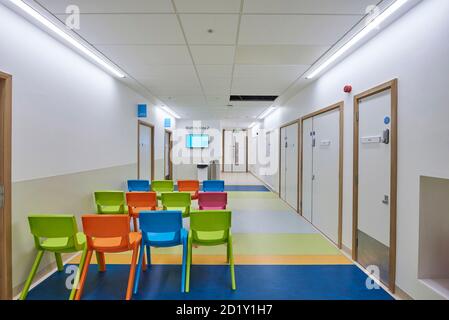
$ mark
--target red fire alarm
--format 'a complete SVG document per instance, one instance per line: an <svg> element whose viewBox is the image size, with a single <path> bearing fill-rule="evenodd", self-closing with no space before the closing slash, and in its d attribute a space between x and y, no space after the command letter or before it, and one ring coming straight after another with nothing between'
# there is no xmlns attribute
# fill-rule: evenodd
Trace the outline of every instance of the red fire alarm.
<svg viewBox="0 0 449 320"><path fill-rule="evenodd" d="M346 85L344 88L344 92L347 93L351 93L352 91L352 86L350 85Z"/></svg>

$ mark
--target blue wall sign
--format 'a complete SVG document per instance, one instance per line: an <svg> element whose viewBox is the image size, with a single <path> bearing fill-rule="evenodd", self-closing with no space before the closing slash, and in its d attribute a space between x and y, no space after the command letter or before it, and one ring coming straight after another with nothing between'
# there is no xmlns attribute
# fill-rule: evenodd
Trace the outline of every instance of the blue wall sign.
<svg viewBox="0 0 449 320"><path fill-rule="evenodd" d="M389 118L391 117L387 116L384 118L384 121L385 125L391 124L390 123L391 119Z"/></svg>
<svg viewBox="0 0 449 320"><path fill-rule="evenodd" d="M171 128L171 119L169 118L165 118L164 121L164 128Z"/></svg>
<svg viewBox="0 0 449 320"><path fill-rule="evenodd" d="M141 118L146 118L147 116L147 105L145 104L139 104L138 107L138 117Z"/></svg>

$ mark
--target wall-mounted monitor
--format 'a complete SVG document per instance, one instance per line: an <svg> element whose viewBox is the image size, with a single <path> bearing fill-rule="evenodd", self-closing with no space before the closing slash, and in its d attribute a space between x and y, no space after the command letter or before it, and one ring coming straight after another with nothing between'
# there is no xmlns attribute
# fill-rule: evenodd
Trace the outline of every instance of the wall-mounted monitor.
<svg viewBox="0 0 449 320"><path fill-rule="evenodd" d="M188 134L186 137L186 147L189 148L193 149L200 148L208 148L209 146L209 135L201 134Z"/></svg>

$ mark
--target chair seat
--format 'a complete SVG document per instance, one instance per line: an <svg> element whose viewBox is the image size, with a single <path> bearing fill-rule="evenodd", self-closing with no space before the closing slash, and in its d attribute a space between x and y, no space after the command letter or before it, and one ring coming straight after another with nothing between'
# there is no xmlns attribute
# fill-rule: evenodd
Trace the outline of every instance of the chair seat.
<svg viewBox="0 0 449 320"><path fill-rule="evenodd" d="M129 247L127 246L125 247L121 245L122 241L122 237L106 238L99 238L93 239L93 249L104 252L120 252L130 250L137 244L141 242L142 236L139 232L131 232L129 235Z"/></svg>
<svg viewBox="0 0 449 320"><path fill-rule="evenodd" d="M204 244L211 243L216 244L222 242L226 242L225 237L225 231L197 231L196 234L194 238L195 242L204 243Z"/></svg>
<svg viewBox="0 0 449 320"><path fill-rule="evenodd" d="M169 247L182 244L182 239L183 237L187 238L187 231L183 230L181 230L181 235L177 232L155 233L147 233L147 238L149 241L149 245L156 247Z"/></svg>
<svg viewBox="0 0 449 320"><path fill-rule="evenodd" d="M180 211L184 214L186 213L187 209L187 207L167 207L166 210L173 211Z"/></svg>
<svg viewBox="0 0 449 320"><path fill-rule="evenodd" d="M119 214L128 213L128 209L126 205L125 207L124 205L123 210L120 210L120 206L101 206L101 213L104 214Z"/></svg>
<svg viewBox="0 0 449 320"><path fill-rule="evenodd" d="M153 211L160 210L160 208L154 207L140 207L136 208L132 208L132 213L130 210L130 215L136 217L138 217L141 211Z"/></svg>
<svg viewBox="0 0 449 320"><path fill-rule="evenodd" d="M219 206L215 207L205 206L207 207L203 206L200 206L200 210L225 210L226 208L227 207Z"/></svg>

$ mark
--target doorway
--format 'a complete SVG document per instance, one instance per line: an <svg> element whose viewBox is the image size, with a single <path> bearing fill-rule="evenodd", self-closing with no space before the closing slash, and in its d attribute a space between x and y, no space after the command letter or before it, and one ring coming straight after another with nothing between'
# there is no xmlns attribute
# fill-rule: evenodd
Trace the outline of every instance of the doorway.
<svg viewBox="0 0 449 320"><path fill-rule="evenodd" d="M343 118L344 106L341 102L305 116L302 120L301 187L301 215L310 222L340 248L342 247L342 196L343 174Z"/></svg>
<svg viewBox="0 0 449 320"><path fill-rule="evenodd" d="M12 260L11 253L12 249L11 236L11 134L12 112L12 79L11 75L0 72L0 148L1 152L0 157L0 300L12 299Z"/></svg>
<svg viewBox="0 0 449 320"><path fill-rule="evenodd" d="M154 126L150 124L140 120L138 122L138 158L137 173L138 179L143 180L147 180L151 181L154 180Z"/></svg>
<svg viewBox="0 0 449 320"><path fill-rule="evenodd" d="M396 245L396 214L397 192L397 105L398 101L397 84L397 79L395 79L355 96L354 101L354 122L353 211L353 259L369 270L375 276L389 287L390 291L395 291Z"/></svg>
<svg viewBox="0 0 449 320"><path fill-rule="evenodd" d="M290 205L294 210L298 211L299 207L299 198L298 194L299 184L299 141L299 122L297 119L295 122L286 125L280 128L280 163L279 170L280 198Z"/></svg>
<svg viewBox="0 0 449 320"><path fill-rule="evenodd" d="M237 129L231 130L223 130L223 169L222 167L223 172L248 172L248 141L247 130Z"/></svg>
<svg viewBox="0 0 449 320"><path fill-rule="evenodd" d="M172 137L172 132L169 130L165 130L164 137L164 178L167 180L172 180L173 176L173 172L172 153L173 144Z"/></svg>

